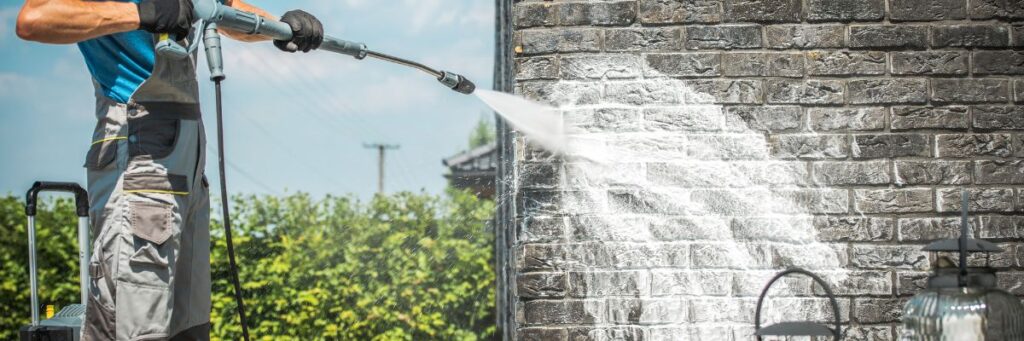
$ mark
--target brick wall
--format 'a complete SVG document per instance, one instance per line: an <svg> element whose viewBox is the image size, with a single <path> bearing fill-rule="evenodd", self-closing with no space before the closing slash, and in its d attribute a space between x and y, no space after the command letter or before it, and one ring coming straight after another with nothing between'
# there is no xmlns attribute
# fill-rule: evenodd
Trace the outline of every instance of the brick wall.
<svg viewBox="0 0 1024 341"><path fill-rule="evenodd" d="M1005 269L999 280L1011 292L1024 296L1024 53L1024 2L1017 0L698 0L552 1L522 0L512 5L515 90L523 96L563 106L566 122L575 136L600 136L606 142L657 131L661 138L692 144L699 135L704 149L681 152L688 165L672 166L676 143L639 142L650 154L667 156L658 160L622 160L597 170L603 179L594 185L583 161L538 150L526 136L507 140L515 152L514 168L507 171L505 200L514 231L506 234L506 289L512 292L502 324L516 340L750 340L754 300L771 272L797 264L823 273L840 296L841 318L851 325L850 339L895 340L902 303L921 288L929 261L919 248L933 239L954 236L958 227L959 189L969 187L976 235L1001 242L1006 251L993 257L994 264ZM622 185L613 180L658 185L662 191L689 190L706 186L697 180L717 175L714 168L702 173L697 166L715 162L733 170L745 161L769 174L783 174L784 180L751 180L750 186L761 186L796 203L800 210L787 211L813 231L813 246L796 242L762 242L801 224L788 219L774 225L751 217L701 222L688 217L688 203L664 202L674 197ZM789 319L824 319L831 314L808 281L792 280L772 308ZM734 264L715 255L723 241L710 236L723 233L742 240L751 264ZM724 123L690 109L695 104L712 106ZM733 120L745 124L743 140L729 126ZM714 214L744 216L745 206L719 202L742 209ZM835 262L824 265L809 261L825 255Z"/></svg>

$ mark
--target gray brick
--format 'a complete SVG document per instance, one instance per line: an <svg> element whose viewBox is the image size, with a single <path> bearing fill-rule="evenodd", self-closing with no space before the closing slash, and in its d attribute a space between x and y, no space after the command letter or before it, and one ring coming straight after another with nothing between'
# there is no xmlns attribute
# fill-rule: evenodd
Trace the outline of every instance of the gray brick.
<svg viewBox="0 0 1024 341"><path fill-rule="evenodd" d="M886 121L885 116L886 108L874 107L867 108L807 108L810 124L811 131L856 131L879 130L884 129Z"/></svg>
<svg viewBox="0 0 1024 341"><path fill-rule="evenodd" d="M776 25L766 26L766 43L767 47L775 49L789 49L793 48L802 49L825 48L840 48L845 46L845 27L841 25L810 25L794 24L792 25Z"/></svg>
<svg viewBox="0 0 1024 341"><path fill-rule="evenodd" d="M767 103L778 104L839 104L843 102L844 94L844 90L841 81L831 80L769 80L766 85L767 99Z"/></svg>
<svg viewBox="0 0 1024 341"><path fill-rule="evenodd" d="M906 299L894 298L854 298L854 319L861 323L895 323L901 321L902 311L906 303Z"/></svg>
<svg viewBox="0 0 1024 341"><path fill-rule="evenodd" d="M660 270L652 272L652 294L655 296L678 295L695 296L728 296L732 291L733 273L724 271L673 271Z"/></svg>
<svg viewBox="0 0 1024 341"><path fill-rule="evenodd" d="M870 48L893 49L924 49L927 47L928 35L928 28L924 26L882 25L856 25L850 27L849 43L851 48Z"/></svg>
<svg viewBox="0 0 1024 341"><path fill-rule="evenodd" d="M885 158L908 157L926 157L931 156L931 150L928 136L916 134L883 134L881 135L855 135L852 149L854 158Z"/></svg>
<svg viewBox="0 0 1024 341"><path fill-rule="evenodd" d="M971 0L970 13L972 19L991 19L995 18L1004 19L1024 19L1024 3L1014 0Z"/></svg>
<svg viewBox="0 0 1024 341"><path fill-rule="evenodd" d="M650 131L694 131L703 132L718 131L722 129L724 124L722 114L722 109L714 106L695 106L689 106L645 109L643 112L645 130Z"/></svg>
<svg viewBox="0 0 1024 341"><path fill-rule="evenodd" d="M688 157L699 160L758 160L767 158L768 148L763 137L755 134L741 134L739 135L695 135L691 136L687 139L688 143L687 148Z"/></svg>
<svg viewBox="0 0 1024 341"><path fill-rule="evenodd" d="M639 76L641 72L641 66L639 58L633 55L624 55L607 54L603 55L567 56L561 58L560 65L560 75L561 79L622 79L635 78Z"/></svg>
<svg viewBox="0 0 1024 341"><path fill-rule="evenodd" d="M697 325L709 323L752 323L753 315L749 313L756 303L753 298L749 300L737 302L733 299L729 298L698 298L691 301L691 310L700 313L692 315L692 321ZM704 340L709 338L696 338ZM731 340L731 333L728 339Z"/></svg>
<svg viewBox="0 0 1024 341"><path fill-rule="evenodd" d="M690 23L716 23L721 21L723 9L722 8L722 1L718 0L640 0L639 5L640 19L642 23L649 24Z"/></svg>
<svg viewBox="0 0 1024 341"><path fill-rule="evenodd" d="M922 129L965 129L969 128L968 108L963 106L937 107L916 107L894 107L891 126L895 130Z"/></svg>
<svg viewBox="0 0 1024 341"><path fill-rule="evenodd" d="M854 341L866 341L889 340L895 340L899 339L894 335L901 335L899 334L893 334L893 328L884 325L882 326L852 326L844 328L843 330L846 335L844 339Z"/></svg>
<svg viewBox="0 0 1024 341"><path fill-rule="evenodd" d="M734 52L722 54L723 74L726 76L763 76L767 74L767 62L766 55L763 53Z"/></svg>
<svg viewBox="0 0 1024 341"><path fill-rule="evenodd" d="M727 222L713 217L706 218L698 217L685 217L683 218L673 218L651 222L650 226L651 234L656 240L665 241L694 240L721 240L731 238L731 233Z"/></svg>
<svg viewBox="0 0 1024 341"><path fill-rule="evenodd" d="M977 184L1024 184L1024 160L979 160L976 165L977 171Z"/></svg>
<svg viewBox="0 0 1024 341"><path fill-rule="evenodd" d="M925 213L934 211L934 200L931 189L881 189L877 190L854 190L855 210L862 213Z"/></svg>
<svg viewBox="0 0 1024 341"><path fill-rule="evenodd" d="M1003 47L1009 45L1009 32L1006 26L984 25L950 25L946 26L934 26L932 29L932 47Z"/></svg>
<svg viewBox="0 0 1024 341"><path fill-rule="evenodd" d="M1012 38L1011 45L1016 47L1020 47L1024 46L1024 25L1019 24L1011 26L1011 34Z"/></svg>
<svg viewBox="0 0 1024 341"><path fill-rule="evenodd" d="M879 185L891 183L888 161L859 161L855 162L843 161L841 162L817 162L812 164L812 170L816 184L827 186L844 185Z"/></svg>
<svg viewBox="0 0 1024 341"><path fill-rule="evenodd" d="M852 246L851 263L858 268L877 269L881 270L898 269L903 269L924 270L929 266L926 253L920 250L920 246L914 245L899 245L895 246L885 245L868 245L856 244Z"/></svg>
<svg viewBox="0 0 1024 341"><path fill-rule="evenodd" d="M757 131L776 132L792 131L800 128L803 120L800 107L792 106L736 106L726 108L727 119L738 121L729 123L733 126L736 126L744 130L748 129Z"/></svg>
<svg viewBox="0 0 1024 341"><path fill-rule="evenodd" d="M894 52L891 54L892 62L892 73L896 75L964 75L968 73L968 53L964 52L950 51L926 51L924 52Z"/></svg>
<svg viewBox="0 0 1024 341"><path fill-rule="evenodd" d="M895 164L897 179L897 183L905 185L959 185L971 183L972 166L970 162L964 161L897 161Z"/></svg>
<svg viewBox="0 0 1024 341"><path fill-rule="evenodd" d="M969 210L972 212L1012 212L1014 207L1014 193L1012 189L1001 188L981 189L972 188L968 190L970 199L969 204ZM961 212L961 189L938 189L937 192L939 212Z"/></svg>
<svg viewBox="0 0 1024 341"><path fill-rule="evenodd" d="M521 90L519 94L528 99L558 106L563 105L576 105L595 104L599 102L601 98L601 89L599 84L591 83L544 82L529 82L521 85Z"/></svg>
<svg viewBox="0 0 1024 341"><path fill-rule="evenodd" d="M884 52L831 51L812 51L807 53L808 63L808 74L813 75L823 75L827 76L832 75L880 75L885 73L886 69L886 56Z"/></svg>
<svg viewBox="0 0 1024 341"><path fill-rule="evenodd" d="M804 57L802 54L788 53L770 53L766 55L768 68L767 69L767 76L782 77L803 77L804 73Z"/></svg>
<svg viewBox="0 0 1024 341"><path fill-rule="evenodd" d="M733 291L735 296L746 297L758 297L766 284L778 272L770 271L758 271L749 270L736 272L733 277ZM777 283L772 287L774 291L784 293L788 296L809 296L812 292L811 287L813 283L809 278L801 276L792 276L779 279Z"/></svg>
<svg viewBox="0 0 1024 341"><path fill-rule="evenodd" d="M685 32L684 45L686 49L743 49L758 48L762 46L761 35L761 27L754 25L733 25L728 26L691 26L686 28Z"/></svg>
<svg viewBox="0 0 1024 341"><path fill-rule="evenodd" d="M553 270L565 266L566 262L565 248L559 245L551 244L528 244L523 247L521 257L521 268L525 271L536 271Z"/></svg>
<svg viewBox="0 0 1024 341"><path fill-rule="evenodd" d="M1013 155L1016 157L1024 157L1024 134L1016 134L1012 136L1012 142Z"/></svg>
<svg viewBox="0 0 1024 341"><path fill-rule="evenodd" d="M560 217L531 216L519 220L518 222L521 229L520 236L521 240L526 243L551 242L565 239L565 221Z"/></svg>
<svg viewBox="0 0 1024 341"><path fill-rule="evenodd" d="M633 105L656 104L677 104L683 102L682 94L674 87L666 87L664 82L646 81L637 81L635 82L625 82L607 83L605 87L604 100L609 102Z"/></svg>
<svg viewBox="0 0 1024 341"><path fill-rule="evenodd" d="M922 21L957 20L966 18L966 0L890 0L889 4L890 8L890 17L893 20L908 21Z"/></svg>
<svg viewBox="0 0 1024 341"><path fill-rule="evenodd" d="M1019 130L1024 129L1024 106L978 106L973 108L974 116L974 127L981 129L1008 129Z"/></svg>
<svg viewBox="0 0 1024 341"><path fill-rule="evenodd" d="M955 238L959 236L961 227L960 218L900 218L897 223L899 230L899 241L922 242L929 242L937 240Z"/></svg>
<svg viewBox="0 0 1024 341"><path fill-rule="evenodd" d="M1018 51L978 51L974 53L974 73L980 75L1024 75L1024 52Z"/></svg>
<svg viewBox="0 0 1024 341"><path fill-rule="evenodd" d="M599 301L560 301L537 300L524 302L524 322L528 325L548 325L571 324L588 323L586 324L601 323L608 319L606 315L607 309Z"/></svg>
<svg viewBox="0 0 1024 341"><path fill-rule="evenodd" d="M950 102L973 103L996 102L1005 102L1009 100L1009 84L1007 80L1001 79L932 79L932 100L936 102L941 102L945 103Z"/></svg>
<svg viewBox="0 0 1024 341"><path fill-rule="evenodd" d="M558 78L558 66L557 59L553 57L532 57L528 58L515 58L516 80L553 79Z"/></svg>
<svg viewBox="0 0 1024 341"><path fill-rule="evenodd" d="M728 21L741 22L799 22L801 11L801 0L724 0L725 19Z"/></svg>
<svg viewBox="0 0 1024 341"><path fill-rule="evenodd" d="M997 283L997 287L1002 288L1011 294L1019 296L1024 295L1024 272L1016 271L1008 271L1000 274Z"/></svg>
<svg viewBox="0 0 1024 341"><path fill-rule="evenodd" d="M758 217L742 217L733 219L731 226L733 235L736 240L759 242L780 242L784 243L801 242L808 242L814 240L809 229L811 225L809 220L804 218L772 217L768 218Z"/></svg>
<svg viewBox="0 0 1024 341"><path fill-rule="evenodd" d="M849 155L847 138L843 135L774 135L769 137L769 141L773 156L785 159L840 159L845 158Z"/></svg>
<svg viewBox="0 0 1024 341"><path fill-rule="evenodd" d="M806 213L815 214L830 214L847 213L849 206L849 193L844 189L781 189L775 191L776 200L780 200L781 204L771 208L771 214L779 213L786 214L802 214ZM744 211L748 214L755 211Z"/></svg>
<svg viewBox="0 0 1024 341"><path fill-rule="evenodd" d="M810 21L864 21L881 20L885 14L884 2L881 0L808 0L806 3L806 19Z"/></svg>
<svg viewBox="0 0 1024 341"><path fill-rule="evenodd" d="M897 294L901 296L909 296L917 294L926 289L927 283L927 279L930 274L927 272L900 271L896 273L897 279L896 281L897 285Z"/></svg>
<svg viewBox="0 0 1024 341"><path fill-rule="evenodd" d="M560 328L520 328L517 330L518 336L518 340L523 341L565 341L568 337L567 330Z"/></svg>
<svg viewBox="0 0 1024 341"><path fill-rule="evenodd" d="M1007 157L1011 157L1010 135L1004 134L947 134L936 136L937 143L938 157L955 158L970 158L982 156Z"/></svg>
<svg viewBox="0 0 1024 341"><path fill-rule="evenodd" d="M567 289L566 278L565 273L529 273L519 275L517 282L517 293L520 297L527 298L557 298L564 297Z"/></svg>
<svg viewBox="0 0 1024 341"><path fill-rule="evenodd" d="M1020 103L1024 103L1024 80L1019 79L1014 81L1014 86L1015 90L1014 92L1015 102Z"/></svg>
<svg viewBox="0 0 1024 341"><path fill-rule="evenodd" d="M814 225L819 233L817 237L820 241L827 242L854 242L887 241L892 240L895 233L895 224L892 219L852 216L819 216L814 218Z"/></svg>
<svg viewBox="0 0 1024 341"><path fill-rule="evenodd" d="M840 296L891 295L894 291L891 276L888 271L843 271L836 273L826 273L822 275L822 279L831 287L835 295ZM815 284L814 289L815 295L824 295L825 291Z"/></svg>
<svg viewBox="0 0 1024 341"><path fill-rule="evenodd" d="M574 110L565 112L564 118L565 130L570 133L591 132L595 133L608 132L632 132L640 130L640 114L638 110L626 108L601 108L599 109L588 109Z"/></svg>
<svg viewBox="0 0 1024 341"><path fill-rule="evenodd" d="M605 49L608 51L667 51L678 50L680 33L680 30L675 28L626 28L622 29L609 29L605 31Z"/></svg>
<svg viewBox="0 0 1024 341"><path fill-rule="evenodd" d="M925 103L927 100L927 83L925 80L913 79L865 79L863 80L852 80L847 83L847 87L849 94L849 101L853 104L898 104L902 103L915 104Z"/></svg>
<svg viewBox="0 0 1024 341"><path fill-rule="evenodd" d="M640 271L589 272L570 272L568 277L569 279L569 295L573 297L578 297L582 298L591 297L624 296L648 296L651 292L651 278L648 273Z"/></svg>
<svg viewBox="0 0 1024 341"><path fill-rule="evenodd" d="M600 31L593 29L546 29L542 30L530 30L520 31L520 38L523 54L529 55L562 52L575 52L598 51L600 47Z"/></svg>
<svg viewBox="0 0 1024 341"><path fill-rule="evenodd" d="M688 103L743 104L758 104L762 103L762 83L758 80L723 80L690 80L684 82L685 86L693 91L687 98Z"/></svg>
<svg viewBox="0 0 1024 341"><path fill-rule="evenodd" d="M645 130L650 131L692 131L701 132L720 131L724 124L722 114L722 109L714 106L695 106L689 106L645 109L643 112Z"/></svg>
<svg viewBox="0 0 1024 341"><path fill-rule="evenodd" d="M522 3L514 7L513 16L513 21L516 28L525 28L541 26L548 26L555 25L557 21L557 13L553 5L546 3Z"/></svg>
<svg viewBox="0 0 1024 341"><path fill-rule="evenodd" d="M654 76L712 77L721 75L722 71L722 66L721 55L714 53L677 53L673 54L649 54L645 56L647 65L645 71L645 75L649 77Z"/></svg>
<svg viewBox="0 0 1024 341"><path fill-rule="evenodd" d="M634 341L644 341L644 329L639 327L622 326L620 327L583 327L571 328L569 331L569 340L611 340ZM628 312L641 311L634 307L620 307L618 308L608 307L610 314L615 314L621 312ZM627 319L616 322L625 323L637 323L641 321L637 320ZM646 319L651 314L645 314L641 313L637 315L642 319ZM623 316L633 318L638 317L631 315Z"/></svg>
<svg viewBox="0 0 1024 341"><path fill-rule="evenodd" d="M636 18L637 14L636 1L612 1L610 2L574 3L560 4L558 9L559 23L561 25L623 26L631 25Z"/></svg>
<svg viewBox="0 0 1024 341"><path fill-rule="evenodd" d="M1024 238L1024 217L1018 216L984 216L979 219L981 227L979 231L979 237L985 239L1017 239Z"/></svg>

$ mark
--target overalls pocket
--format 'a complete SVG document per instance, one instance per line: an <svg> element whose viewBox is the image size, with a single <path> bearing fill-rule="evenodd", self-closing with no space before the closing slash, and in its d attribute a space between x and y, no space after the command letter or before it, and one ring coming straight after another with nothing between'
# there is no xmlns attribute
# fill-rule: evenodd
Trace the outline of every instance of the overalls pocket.
<svg viewBox="0 0 1024 341"><path fill-rule="evenodd" d="M84 166L85 167L90 170L101 170L106 168L116 159L118 144L124 137L107 137L94 141L93 141L87 154Z"/></svg>
<svg viewBox="0 0 1024 341"><path fill-rule="evenodd" d="M134 159L139 156L148 156L152 160L162 159L168 157L174 150L179 138L181 120L177 119L149 118L148 116L143 118L129 120L129 133L128 137L129 145L129 157Z"/></svg>

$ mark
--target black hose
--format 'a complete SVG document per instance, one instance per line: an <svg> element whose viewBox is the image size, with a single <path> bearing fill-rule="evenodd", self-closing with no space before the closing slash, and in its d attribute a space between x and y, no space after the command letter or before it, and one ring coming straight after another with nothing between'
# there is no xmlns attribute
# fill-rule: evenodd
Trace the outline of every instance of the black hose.
<svg viewBox="0 0 1024 341"><path fill-rule="evenodd" d="M215 92L217 131L218 157L218 163L220 183L221 202L226 241L229 259L229 268L235 296L244 341L250 341L247 324L247 321L242 293L235 256L229 212L229 199L227 190L225 166L224 132L223 125L222 102L221 84L220 80L215 80Z"/></svg>

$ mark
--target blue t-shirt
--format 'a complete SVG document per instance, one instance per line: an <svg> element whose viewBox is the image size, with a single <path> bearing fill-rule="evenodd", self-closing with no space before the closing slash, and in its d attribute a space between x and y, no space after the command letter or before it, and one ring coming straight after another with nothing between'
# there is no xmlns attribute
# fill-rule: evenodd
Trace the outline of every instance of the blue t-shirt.
<svg viewBox="0 0 1024 341"><path fill-rule="evenodd" d="M145 80L149 78L152 73L155 63L154 39L151 33L140 30L136 30L99 37L78 43L79 48L94 79L99 85L103 94L121 103L127 103L131 96ZM139 0L127 0L135 3Z"/></svg>

